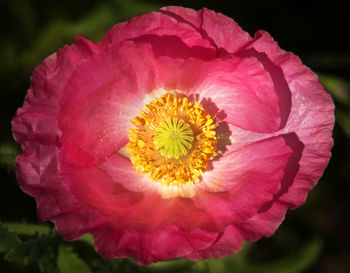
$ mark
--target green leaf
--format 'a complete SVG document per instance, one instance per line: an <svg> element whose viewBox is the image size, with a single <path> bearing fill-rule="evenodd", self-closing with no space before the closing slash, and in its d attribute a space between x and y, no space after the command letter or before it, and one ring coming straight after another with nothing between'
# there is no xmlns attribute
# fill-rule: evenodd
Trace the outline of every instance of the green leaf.
<svg viewBox="0 0 350 273"><path fill-rule="evenodd" d="M339 77L330 75L319 74L318 76L320 81L324 86L327 90L331 94L335 101L344 106L350 107L350 82L347 81Z"/></svg>
<svg viewBox="0 0 350 273"><path fill-rule="evenodd" d="M55 262L56 258L56 253L53 251L47 251L46 254L39 259L38 264L41 273L60 273Z"/></svg>
<svg viewBox="0 0 350 273"><path fill-rule="evenodd" d="M303 247L281 259L262 264L252 265L246 260L247 252L252 245L252 244L245 243L242 250L236 254L224 257L225 258L204 260L196 263L195 269L192 273L225 273L229 272L240 273L299 273L303 272L312 265L320 254L322 244L319 239L315 239L306 243Z"/></svg>
<svg viewBox="0 0 350 273"><path fill-rule="evenodd" d="M29 237L26 237L22 242L14 232L9 231L5 225L0 224L0 251L5 253L4 258L7 262L15 263L20 266L35 265L37 264L41 272L52 273L59 273L56 264L56 249L57 243L54 236L52 234L41 236L38 235L38 233L33 234ZM18 225L26 226L22 224L18 224Z"/></svg>
<svg viewBox="0 0 350 273"><path fill-rule="evenodd" d="M246 256L249 250L252 246L252 244L248 242L244 242L242 245L242 248L238 253L221 258L217 259L212 259L206 260L199 262L197 262L197 266L201 269L197 272L221 273L234 272L245 272L244 270L246 266Z"/></svg>
<svg viewBox="0 0 350 273"><path fill-rule="evenodd" d="M168 273L177 272L193 272L193 270L195 266L195 262L190 261L182 259L175 259L175 260L160 262L154 263L148 266L148 269L152 272L156 273L170 272Z"/></svg>
<svg viewBox="0 0 350 273"><path fill-rule="evenodd" d="M19 152L19 150L16 144L12 143L0 143L0 164L2 164L10 167L14 167L15 163L15 159Z"/></svg>
<svg viewBox="0 0 350 273"><path fill-rule="evenodd" d="M303 272L313 264L319 256L322 248L322 243L320 239L313 239L308 242L301 248L297 251L277 261L266 264L251 266L245 268L244 273L299 273Z"/></svg>
<svg viewBox="0 0 350 273"><path fill-rule="evenodd" d="M93 236L89 233L87 233L83 235L79 238L79 241L82 241L87 243L92 246L94 246Z"/></svg>
<svg viewBox="0 0 350 273"><path fill-rule="evenodd" d="M334 76L330 75L323 75L323 74L318 76L320 81L332 96L335 101L337 106L335 111L336 121L338 125L342 128L346 135L350 138L350 82L347 81L339 77Z"/></svg>
<svg viewBox="0 0 350 273"><path fill-rule="evenodd" d="M51 262L55 263L55 259L52 259L56 253L55 248L56 243L55 241L55 237L51 236L40 236L36 234L28 238L27 238L19 245L11 251L6 253L5 258L8 262L15 262L19 263L23 265L28 265L37 264L41 260L47 260Z"/></svg>
<svg viewBox="0 0 350 273"><path fill-rule="evenodd" d="M0 252L10 252L20 246L21 242L17 235L17 234L14 233L9 231L1 222L0 224Z"/></svg>
<svg viewBox="0 0 350 273"><path fill-rule="evenodd" d="M9 230L18 234L27 235L32 235L37 234L42 235L46 235L50 233L50 227L46 224L37 224L21 223L17 223L7 222L2 224Z"/></svg>
<svg viewBox="0 0 350 273"><path fill-rule="evenodd" d="M79 258L77 254L73 252L73 248L63 245L59 245L58 252L57 262L57 266L61 273L91 273L91 271L87 264L81 259Z"/></svg>
<svg viewBox="0 0 350 273"><path fill-rule="evenodd" d="M44 223L42 224L17 223L11 222L6 222L2 225L10 231L18 234L25 235L32 235L36 234L43 235L48 235L55 230L51 229L49 225ZM79 240L87 243L93 246L94 244L93 239L91 234L87 233L80 237Z"/></svg>

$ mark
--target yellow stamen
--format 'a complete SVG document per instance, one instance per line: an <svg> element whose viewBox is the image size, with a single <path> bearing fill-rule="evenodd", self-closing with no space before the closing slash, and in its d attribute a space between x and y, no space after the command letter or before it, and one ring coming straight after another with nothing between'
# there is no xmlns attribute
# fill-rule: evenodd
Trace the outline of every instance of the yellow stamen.
<svg viewBox="0 0 350 273"><path fill-rule="evenodd" d="M131 162L138 173L143 173L148 174L151 180L158 182L163 185L170 186L176 186L189 183L198 183L200 175L206 171L208 162L213 156L217 155L215 151L217 142L216 137L214 118L205 112L198 102L193 104L185 97L177 97L168 93L159 98L155 99L145 106L145 110L140 112L140 116L136 117L130 121L136 128L129 128L129 142L127 146L127 150L131 155Z"/></svg>
<svg viewBox="0 0 350 273"><path fill-rule="evenodd" d="M155 130L155 136L154 143L156 147L162 155L168 158L175 158L177 159L182 156L185 156L189 150L192 146L193 137L193 133L189 125L182 120L180 120L176 118L171 119L169 118L164 121L160 122L158 126Z"/></svg>

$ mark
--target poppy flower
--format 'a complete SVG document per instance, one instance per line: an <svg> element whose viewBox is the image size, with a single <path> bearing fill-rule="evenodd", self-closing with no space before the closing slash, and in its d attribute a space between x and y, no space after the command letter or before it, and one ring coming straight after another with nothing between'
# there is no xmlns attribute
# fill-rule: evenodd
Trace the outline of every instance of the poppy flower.
<svg viewBox="0 0 350 273"><path fill-rule="evenodd" d="M193 260L219 257L237 252L243 241L253 241L272 235L283 219L287 209L293 209L303 204L307 194L316 184L329 161L334 120L334 106L331 98L318 81L316 75L293 54L282 50L267 32L259 31L252 37L241 29L231 18L207 9L198 11L180 7L166 7L114 26L97 45L78 35L73 45L64 47L50 56L34 71L23 107L18 110L12 122L14 139L22 145L23 153L16 158L18 182L22 190L36 199L39 220L54 222L57 230L66 240L75 240L85 233L93 234L96 249L104 258L131 257L138 263L143 264L180 257Z"/></svg>

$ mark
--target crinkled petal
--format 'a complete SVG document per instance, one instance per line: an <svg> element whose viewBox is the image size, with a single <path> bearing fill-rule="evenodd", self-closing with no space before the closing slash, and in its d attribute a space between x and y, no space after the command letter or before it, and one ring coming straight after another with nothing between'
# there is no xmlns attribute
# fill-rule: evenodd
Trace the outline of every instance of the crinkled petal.
<svg viewBox="0 0 350 273"><path fill-rule="evenodd" d="M287 193L282 196L280 200L288 203L290 208L294 208L299 206L305 201L307 192L313 188L322 174L328 163L331 154L330 151L333 145L332 134L334 123L334 105L330 96L318 81L317 77L312 71L302 64L299 58L291 53L281 50L269 34L263 31L260 31L255 34L255 41L246 49L248 53L256 55L256 52L266 54L273 63L281 68L284 74L292 95L291 100L291 110L285 127L281 130L281 134L295 133L300 141L305 146L301 157L299 161L300 168L292 184Z"/></svg>
<svg viewBox="0 0 350 273"><path fill-rule="evenodd" d="M31 142L25 148L24 153L16 158L17 180L22 190L36 199L38 215L40 221L52 220L56 225L56 229L65 239L70 240L76 239L89 231L103 220L99 215L81 207L81 203L70 193L62 183L59 173L58 160L59 149L53 145L38 144L35 142Z"/></svg>
<svg viewBox="0 0 350 273"><path fill-rule="evenodd" d="M203 209L212 216L216 225L222 228L221 230L230 224L241 222L251 217L258 212L263 205L273 200L273 196L281 189L281 181L283 177L287 163L292 151L285 141L284 137L276 137L245 146L223 157L220 160L212 162L211 169L204 173L202 177L203 181L197 185L197 194L193 198L196 206Z"/></svg>
<svg viewBox="0 0 350 273"><path fill-rule="evenodd" d="M66 153L61 159L61 174L63 182L70 192L88 209L99 213L106 219L120 229L125 228L131 231L136 231L141 233L150 232L163 228L171 224L175 224L185 230L193 230L201 226L205 226L212 222L202 209L196 208L190 198L180 198L164 199L152 185L147 185L146 183L150 184L143 175L137 175L132 166L130 161L117 154L104 161L100 166L90 167L81 167L71 163L72 162ZM127 186L129 182L133 186Z"/></svg>
<svg viewBox="0 0 350 273"><path fill-rule="evenodd" d="M211 10L204 8L198 11L191 9L172 6L174 7L164 7L159 11L175 19L179 22L189 25L199 33L203 39L207 40L217 51L219 55L226 55L228 52L233 53L237 51L252 39L250 35L239 27L239 25L230 18L220 13L217 13Z"/></svg>
<svg viewBox="0 0 350 273"><path fill-rule="evenodd" d="M39 145L33 141L26 148L23 154L17 157L16 161L17 177L18 183L25 192L36 198L38 211L38 216L40 220L45 221L56 215L68 210L77 204L77 200L72 195L66 191L59 178L57 165L59 149L52 145Z"/></svg>
<svg viewBox="0 0 350 273"><path fill-rule="evenodd" d="M31 80L31 87L28 91L23 107L18 110L12 122L12 129L15 140L22 143L23 154L16 158L17 179L20 185L23 190L37 199L38 213L39 219L46 220L59 213L76 204L76 200L65 190L59 178L57 166L58 166L59 140L61 132L57 126L56 117L59 110L58 104L58 98L71 75L78 64L85 60L77 46L66 46L50 56L34 71Z"/></svg>
<svg viewBox="0 0 350 273"><path fill-rule="evenodd" d="M184 257L188 259L197 261L205 259L216 258L222 257L222 256L235 254L237 252L241 249L241 245L242 239L237 232L234 227L230 225L230 226L226 227L225 231L219 234L214 242L208 248L196 250L189 255Z"/></svg>
<svg viewBox="0 0 350 273"><path fill-rule="evenodd" d="M173 58L181 58L185 59L191 57L205 60L209 60L221 56L225 56L238 50L251 40L251 38L248 33L243 31L233 20L219 13L214 12L205 8L199 11L178 7L166 7L157 12L152 12L132 19L126 23L117 24L107 33L101 44L107 46L127 40L132 40L139 43L141 42L151 44L155 57L166 56Z"/></svg>
<svg viewBox="0 0 350 273"><path fill-rule="evenodd" d="M87 209L79 204L68 210L64 213L59 214L54 216L50 219L55 224L57 232L67 240L75 240L81 237L83 234L88 233L106 224L106 220L98 213Z"/></svg>
<svg viewBox="0 0 350 273"><path fill-rule="evenodd" d="M330 153L333 143L331 135L334 124L334 105L329 95L318 82L317 76L301 63L298 57L292 54L282 51L268 33L260 31L254 36L256 40L247 51L255 55L257 52L265 54L277 65L282 68L291 91L291 111L284 129L274 134L282 134L294 152L287 166L285 175L282 181L282 189L275 194L273 201L261 208L259 212L248 220L235 226L244 240L253 241L272 235L281 223L288 208L295 208L304 203L308 192L315 186L330 158ZM239 129L232 133L237 136L238 143L245 143L244 139L257 140L265 137L250 132L246 133Z"/></svg>
<svg viewBox="0 0 350 273"><path fill-rule="evenodd" d="M59 99L72 74L80 63L84 62L87 58L99 51L98 47L79 35L74 46L66 46L50 56L34 71L31 80L31 86L27 94L23 107L18 110L12 122L12 129L15 140L22 144L23 154L16 158L16 172L18 182L22 190L35 198L37 203L38 217L41 221L51 220L56 221L57 230L67 239L75 239L88 231L90 227L88 224L82 225L77 221L71 225L70 232L64 231L64 227L68 227L67 223L54 219L69 217L80 207L79 201L63 186L59 173L59 164L60 142L61 132L57 125L57 117L59 110ZM84 211L79 219L85 219L85 223L92 218L88 211ZM74 233L72 226L75 226Z"/></svg>
<svg viewBox="0 0 350 273"><path fill-rule="evenodd" d="M216 49L212 46L208 40L203 38L196 28L186 22L183 22L165 14L161 11L155 11L147 14L132 18L130 21L122 23L116 25L109 31L101 42L102 45L107 47L112 46L126 40L132 40L139 43L147 43L151 45L155 56L165 56L185 58L192 57L196 57L202 59L212 59L216 57Z"/></svg>
<svg viewBox="0 0 350 273"><path fill-rule="evenodd" d="M190 60L182 62L175 62L170 59L161 59L160 62L164 76L164 83L166 88L180 90L200 101L206 111L215 116L217 120L226 122L247 130L262 133L271 133L277 131L281 126L281 120L279 100L279 95L276 91L274 83L269 73L265 70L263 66L255 57L247 58L241 58L232 56L223 60L208 61L196 60Z"/></svg>
<svg viewBox="0 0 350 273"><path fill-rule="evenodd" d="M99 212L118 228L126 228L139 232L153 232L157 229L162 228L171 223L185 230L192 230L199 228L214 231L222 231L228 225L234 222L240 222L254 215L262 205L272 200L274 195L280 188L280 182L283 175L283 170L292 151L285 143L283 138L275 138L261 143L250 145L230 155L228 159L219 161L212 171L204 174L203 181L199 184L196 196L191 199L178 197L169 199L162 198L144 175L137 175L129 160L117 154L113 156L98 167L81 168L69 163L69 159L62 159L63 164L61 170L62 177L67 188L88 208ZM220 187L220 181L222 185L221 192L215 192L215 187ZM203 183L211 192L203 190ZM269 152L274 147L274 153Z"/></svg>
<svg viewBox="0 0 350 273"><path fill-rule="evenodd" d="M93 233L97 251L105 258L108 259L122 257L131 257L140 264L146 265L155 262L186 256L194 251L206 248L214 242L218 234L198 230L191 232L182 231L177 227L173 225L169 225L169 226L161 230L152 233L144 234L117 229L110 226L105 226L104 228L96 229Z"/></svg>
<svg viewBox="0 0 350 273"><path fill-rule="evenodd" d="M244 241L255 241L264 237L268 237L272 235L276 230L284 219L287 208L287 205L277 201L271 203L272 205L266 210L259 212L255 215L246 221L235 225L236 231Z"/></svg>
<svg viewBox="0 0 350 273"><path fill-rule="evenodd" d="M318 82L316 75L303 65L297 57L280 49L277 44L266 32L258 31L252 40L232 19L206 9L198 11L177 7L168 7L117 25L110 30L101 43L95 44L81 36L77 37L73 46L67 46L47 58L34 72L24 105L18 110L12 124L15 141L21 143L24 153L16 158L18 182L23 191L36 198L39 220L53 220L59 233L67 240L73 240L87 232L93 232L97 250L104 258L131 257L142 264L179 257L195 260L216 257L237 252L243 240L253 241L272 234L281 222L287 209L297 207L305 201L307 192L315 186L329 160L332 143L331 133L334 123L334 106L330 97ZM218 126L218 157L211 161L199 184L195 185L194 196L190 198L175 197L167 198L157 190L157 183L151 183L146 176L136 174L129 160L118 153L127 141L129 122L143 107L146 96L156 89L176 88L194 100L199 100L207 112L215 116Z"/></svg>
<svg viewBox="0 0 350 273"><path fill-rule="evenodd" d="M129 120L138 115L144 104L145 95L157 89L160 76L154 61L149 46L143 44L137 45L129 41L111 48L90 58L82 64L78 68L72 76L61 99L61 109L58 120L59 126L63 133L61 140L66 152L76 159L76 164L94 165L103 160L123 147L128 141L128 129L131 125Z"/></svg>
<svg viewBox="0 0 350 273"><path fill-rule="evenodd" d="M281 180L281 186L278 192L275 193L272 200L264 204L255 215L246 221L235 224L236 228L243 240L252 241L256 240L262 237L266 237L272 235L283 219L287 208L288 208L287 204L280 202L279 198L289 192L290 189L300 168L299 162L305 148L304 144L300 141L295 133L290 133L282 136L287 145L289 146L292 152L284 169L284 174Z"/></svg>

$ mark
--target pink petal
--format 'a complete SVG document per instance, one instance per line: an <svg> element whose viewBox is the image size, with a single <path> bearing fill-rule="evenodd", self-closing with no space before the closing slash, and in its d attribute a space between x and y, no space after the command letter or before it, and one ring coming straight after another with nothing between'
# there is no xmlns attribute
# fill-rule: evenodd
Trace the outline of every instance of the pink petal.
<svg viewBox="0 0 350 273"><path fill-rule="evenodd" d="M186 22L179 21L175 18L166 14L162 11L155 11L147 14L132 18L130 21L122 23L116 25L109 31L101 42L101 45L109 47L109 46L117 44L123 41L130 40L141 43L147 43L151 44L155 56L161 56L170 54L173 57L177 56L182 58L197 57L202 59L215 58L216 56L216 51L209 41L203 38L196 28Z"/></svg>
<svg viewBox="0 0 350 273"><path fill-rule="evenodd" d="M49 57L33 73L31 85L23 107L18 110L12 123L15 140L21 143L24 151L16 160L19 185L27 193L36 198L39 220L53 220L60 235L72 241L88 231L93 233L97 249L105 258L130 257L143 264L179 257L195 260L220 256L237 252L243 240L253 241L272 234L281 222L288 208L295 208L304 202L308 191L314 187L328 162L332 145L331 133L334 123L334 107L330 97L318 82L316 75L303 65L297 57L280 49L267 33L259 31L252 40L234 21L220 14L205 9L198 11L177 7L167 7L159 11L140 16L112 28L101 43L95 44L80 36L76 38L75 45L65 47ZM178 89L200 101L206 110L215 116L219 124L225 126L226 140L219 144L220 154L196 186L196 195L192 198L162 198L145 176L136 174L129 160L118 154L118 150L126 144L129 122L143 106L145 95L160 87Z"/></svg>
<svg viewBox="0 0 350 273"><path fill-rule="evenodd" d="M268 237L274 234L274 233L279 226L283 220L287 209L286 205L278 201L272 202L272 206L265 210L258 213L246 221L235 225L237 233L242 237L242 240L249 241L255 241L264 237Z"/></svg>
<svg viewBox="0 0 350 273"><path fill-rule="evenodd" d="M144 234L117 229L107 225L105 228L96 229L93 233L96 246L96 249L104 258L109 259L121 257L132 257L137 263L145 265L149 264L153 262L161 261L184 256L189 254L196 250L204 249L211 245L217 237L217 233L211 233L198 230L191 232L180 231L179 228L173 225L169 225L169 226L161 230L152 233Z"/></svg>
<svg viewBox="0 0 350 273"><path fill-rule="evenodd" d="M152 45L152 49L156 57L165 56L184 59L192 57L205 60L209 60L235 52L247 43L251 38L248 33L244 32L233 20L219 13L214 12L205 8L199 11L178 7L166 7L157 12L153 12L133 18L128 22L115 25L106 35L101 44L105 46L119 43L126 40L132 40L138 43L148 43Z"/></svg>
<svg viewBox="0 0 350 273"><path fill-rule="evenodd" d="M57 164L57 159L59 151L59 139L61 132L57 126L56 120L59 109L58 99L63 89L71 75L79 63L83 62L85 58L77 45L65 47L48 57L34 72L31 79L31 87L28 91L23 107L18 110L12 122L12 129L14 137L16 141L22 143L23 154L16 158L17 178L22 190L37 198L38 214L39 218L43 221L48 219L76 205L76 200L66 190L61 183L58 175Z"/></svg>
<svg viewBox="0 0 350 273"><path fill-rule="evenodd" d="M106 51L92 57L81 65L72 76L61 99L61 109L59 117L59 125L63 133L61 138L65 151L75 158L77 164L93 165L113 154L128 142L127 129L131 127L130 119L138 115L143 106L145 95L157 88L159 73L155 64L149 47L144 44L136 45L132 42L126 42L120 45L110 48Z"/></svg>
<svg viewBox="0 0 350 273"><path fill-rule="evenodd" d="M163 199L154 188L149 180L142 175L137 175L130 162L130 161L117 154L104 161L100 166L90 167L81 167L77 166L66 156L61 159L61 175L64 183L67 188L79 201L85 208L98 213L111 223L117 228L122 229L126 228L131 231L142 233L155 231L171 224L175 224L185 230L191 231L201 226L207 225L212 222L212 219L208 219L208 215L201 209L195 207L192 200L188 198L181 198Z"/></svg>
<svg viewBox="0 0 350 273"><path fill-rule="evenodd" d="M269 133L277 131L281 126L281 121L279 99L279 94L275 91L275 86L269 74L255 57L241 59L235 56L221 60L209 61L193 60L193 59L179 63L169 59L161 59L160 64L165 77L164 82L165 86L171 89L181 90L192 96L199 97L203 106L210 114L214 115L213 111L220 110L220 115L216 115L216 119L225 121L246 130L262 133Z"/></svg>
<svg viewBox="0 0 350 273"><path fill-rule="evenodd" d="M83 207L80 204L74 207L73 207L68 211L54 216L50 219L55 225L57 232L67 240L71 241L80 238L83 234L88 233L106 224L106 220L99 214Z"/></svg>
<svg viewBox="0 0 350 273"><path fill-rule="evenodd" d="M280 134L295 133L300 141L305 146L299 163L300 167L293 183L286 194L281 197L282 202L287 202L289 207L294 208L300 206L305 200L307 192L313 188L322 174L328 163L331 154L330 151L333 145L332 133L334 122L334 105L330 96L318 81L316 76L312 71L302 64L299 58L291 53L287 53L279 48L277 44L268 33L260 31L255 34L255 40L246 51L256 55L254 51L260 53L266 54L271 61L282 69L292 94L291 101L291 110L285 127L281 130Z"/></svg>
<svg viewBox="0 0 350 273"><path fill-rule="evenodd" d="M224 175L220 172L221 167L226 169L227 180L223 181L223 187L231 192L214 193L198 190L196 195L192 200L188 198L180 198L164 199L151 187L147 187L147 183L152 183L145 179L143 175L137 175L131 165L130 161L117 154L105 161L98 167L81 168L69 163L69 158L62 158L61 173L66 186L79 200L84 206L90 210L98 212L120 229L127 228L138 233L151 232L166 227L170 222L185 230L194 230L198 227L213 231L224 230L226 226L235 222L240 222L250 217L259 210L262 205L272 200L273 196L279 189L284 167L290 154L290 149L285 143L283 138L275 138L264 142L247 146L243 149L231 154L227 160L222 159L222 164L212 171L214 175L205 176L202 183L211 184L213 179L218 179ZM248 156L256 159L251 162L248 169L245 163ZM275 153L268 152L273 146ZM234 166L237 161L240 167Z"/></svg>
<svg viewBox="0 0 350 273"><path fill-rule="evenodd" d="M292 94L291 101L291 110L286 125L279 133L283 134L286 139L293 148L293 154L290 161L287 165L285 177L282 181L282 187L280 191L275 194L273 202L261 208L259 212L247 221L235 226L244 240L254 241L264 237L271 236L275 231L283 219L287 208L296 208L304 203L308 192L315 186L318 180L329 161L331 148L333 143L331 136L334 123L334 107L331 98L319 83L316 75L303 65L299 59L294 55L280 50L276 42L265 32L260 31L255 34L256 41L250 46L255 50L266 54L274 63L282 68L289 86ZM250 136L241 133L237 134L239 130L233 133L240 144L245 138L258 139L258 136L250 133ZM246 50L252 53L251 49Z"/></svg>
<svg viewBox="0 0 350 273"><path fill-rule="evenodd" d="M82 208L80 203L63 185L58 172L58 165L57 160L59 151L54 145L39 145L34 142L28 144L24 153L16 158L17 180L22 190L36 199L38 215L39 221L47 221L49 219L55 223L57 231L67 240L71 240L79 238L84 233L88 232L102 221L101 217L87 210Z"/></svg>
<svg viewBox="0 0 350 273"><path fill-rule="evenodd" d="M18 110L15 117L12 122L12 129L14 137L17 142L23 143L29 139L35 139L42 142L56 144L57 139L61 133L55 121L59 110L59 98L64 87L79 63L83 62L85 58L79 50L77 46L66 46L48 57L34 72L31 78L31 86L28 91L23 107Z"/></svg>
<svg viewBox="0 0 350 273"><path fill-rule="evenodd" d="M218 51L218 55L230 53L234 53L246 44L251 38L249 34L241 29L238 24L228 17L220 13L217 13L211 10L204 8L198 11L191 9L172 6L174 7L166 7L161 9L160 12L173 18L182 23L192 27L194 29Z"/></svg>
<svg viewBox="0 0 350 273"><path fill-rule="evenodd" d="M185 256L186 259L197 261L205 259L222 257L222 256L235 254L237 252L241 249L241 245L242 239L237 232L233 226L227 226L225 231L219 234L214 242L208 248L204 249L200 249L196 250L189 255Z"/></svg>
<svg viewBox="0 0 350 273"><path fill-rule="evenodd" d="M263 205L273 200L273 196L281 189L281 181L284 175L284 169L292 152L291 148L287 145L283 137L276 137L245 146L223 157L217 161L212 161L213 167L202 175L203 181L198 184L198 194L193 197L196 206L206 211L213 219L214 223L222 230L228 225L241 222L251 217L258 212Z"/></svg>
<svg viewBox="0 0 350 273"><path fill-rule="evenodd" d="M284 175L281 181L281 187L279 191L274 194L273 199L265 204L259 209L258 213L245 222L235 224L235 226L244 240L253 241L262 237L266 237L272 235L283 219L288 206L282 202L279 201L279 198L289 192L291 187L293 187L296 175L300 168L299 162L305 148L303 143L298 138L296 134L290 133L290 134L282 135L286 143L293 151L284 169Z"/></svg>
<svg viewBox="0 0 350 273"><path fill-rule="evenodd" d="M61 182L58 175L57 165L58 149L52 145L39 145L33 142L25 148L25 152L16 159L17 179L20 186L25 192L37 199L38 215L40 220L45 221L51 218L51 217L71 208L77 204L76 199L66 191Z"/></svg>

